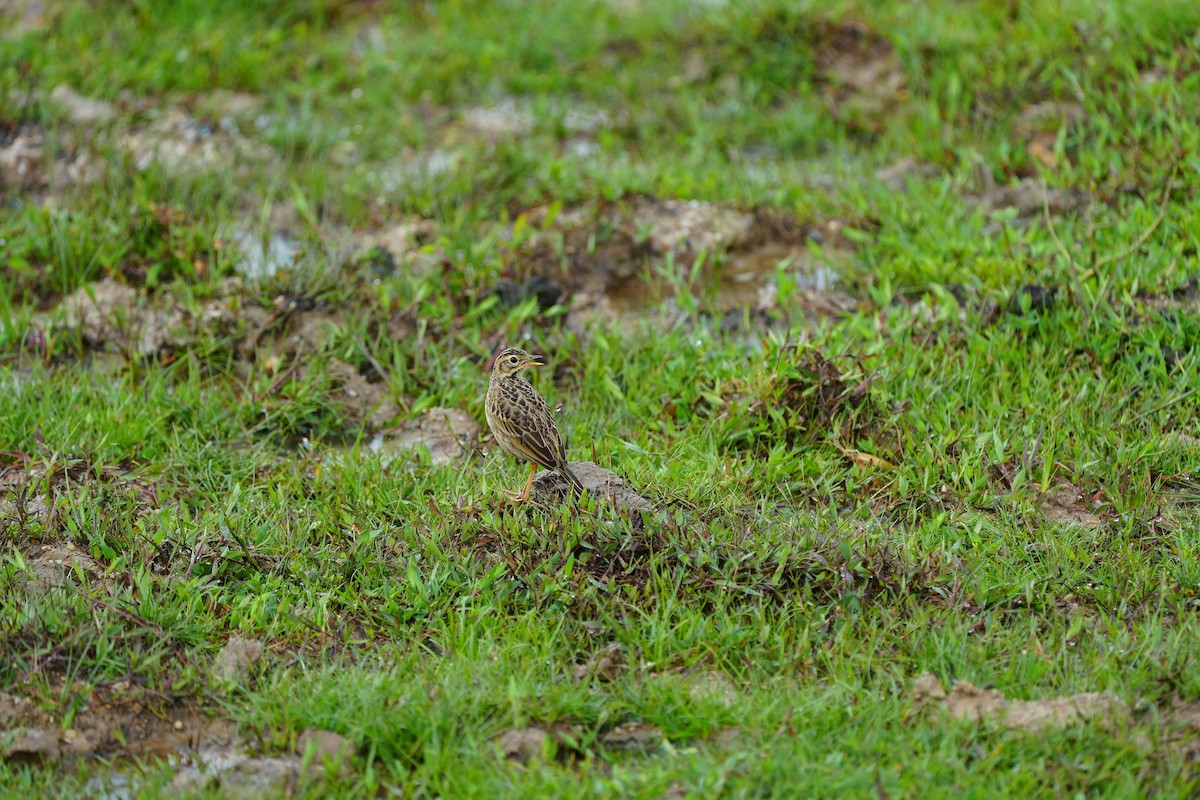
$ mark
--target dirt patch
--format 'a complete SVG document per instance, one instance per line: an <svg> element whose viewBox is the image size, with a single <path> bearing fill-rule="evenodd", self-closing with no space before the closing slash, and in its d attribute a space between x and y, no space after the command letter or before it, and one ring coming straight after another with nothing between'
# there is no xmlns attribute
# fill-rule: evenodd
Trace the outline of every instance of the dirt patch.
<svg viewBox="0 0 1200 800"><path fill-rule="evenodd" d="M1095 505L1078 489L1067 484L1062 484L1043 494L1039 499L1039 507L1042 514L1048 521L1068 524L1088 529L1097 529L1102 523L1102 518L1095 513Z"/></svg>
<svg viewBox="0 0 1200 800"><path fill-rule="evenodd" d="M863 22L846 21L818 26L816 64L826 86L825 91L830 111L834 117L845 124L870 130L881 130L886 116L907 97L905 76L892 42Z"/></svg>
<svg viewBox="0 0 1200 800"><path fill-rule="evenodd" d="M249 756L239 749L223 748L205 748L190 754L176 766L170 788L175 792L192 794L213 791L217 791L221 797L236 798L252 798L270 796L290 797L303 786L304 761L301 757L293 755L259 757Z"/></svg>
<svg viewBox="0 0 1200 800"><path fill-rule="evenodd" d="M102 502L105 514L103 525L131 525L161 506L156 483L126 465L108 464L98 467L84 460L57 457L44 460L19 452L0 453L0 543L21 553L26 568L27 590L36 593L60 586L89 584L98 587L109 585L104 566L75 544L60 511L59 495L69 483L77 491L85 487ZM91 533L99 536L101 528L96 528Z"/></svg>
<svg viewBox="0 0 1200 800"><path fill-rule="evenodd" d="M385 277L394 274L401 263L422 273L433 266L432 259L422 259L424 248L436 241L438 231L436 221L418 217L411 217L381 229L355 237L358 261L368 261L374 277Z"/></svg>
<svg viewBox="0 0 1200 800"><path fill-rule="evenodd" d="M41 132L31 126L28 126L0 140L0 189L11 187L26 190L34 188L43 182L41 169L45 139Z"/></svg>
<svg viewBox="0 0 1200 800"><path fill-rule="evenodd" d="M116 110L109 103L84 96L80 94L67 84L59 84L48 95L48 101L59 109L73 125L88 127L109 124L117 118Z"/></svg>
<svg viewBox="0 0 1200 800"><path fill-rule="evenodd" d="M908 190L911 183L922 181L934 180L941 177L944 173L942 169L934 164L922 163L911 157L905 157L875 171L875 177L886 185L894 190L903 192Z"/></svg>
<svg viewBox="0 0 1200 800"><path fill-rule="evenodd" d="M603 129L611 128L616 122L614 116L605 110L580 102L572 102L560 108L552 108L547 112L538 110L531 99L506 96L489 105L470 107L460 113L461 127L468 137L494 143L503 139L529 135L535 131L539 118L555 120L563 133L576 136L593 134ZM446 134L454 137L453 129Z"/></svg>
<svg viewBox="0 0 1200 800"><path fill-rule="evenodd" d="M682 287L697 298L705 311L720 313L749 308L759 316L794 307L837 313L854 304L838 292L838 263L850 253L849 241L842 235L842 222L834 220L807 225L767 208L749 211L697 201L635 197L609 203L586 204L566 209L547 224L545 208L527 212L529 226L544 229L511 250L508 282L518 287L531 274L564 291L554 302L569 302L568 326L584 329L597 317L612 319L641 315L677 297ZM789 291L783 296L775 280L781 269L788 279ZM822 244L820 253L809 248L810 241Z"/></svg>
<svg viewBox="0 0 1200 800"><path fill-rule="evenodd" d="M581 726L567 723L557 723L540 726L536 725L502 732L495 740L498 751L507 760L523 764L541 760L550 760L562 763L572 763L588 754L581 747L583 730ZM662 730L655 726L635 721L611 726L599 732L594 741L600 749L620 751L649 751L659 749L666 740Z"/></svg>
<svg viewBox="0 0 1200 800"><path fill-rule="evenodd" d="M96 183L108 169L97 143L106 142L109 131L139 171L158 165L175 175L213 169L229 170L245 163L262 163L276 157L271 147L241 134L235 116L246 114L256 106L256 100L232 93L212 93L163 110L147 124L130 126L121 122L120 109L141 113L146 104L124 94L116 104L82 95L68 84L60 84L48 93L31 90L22 94L24 104L30 108L42 103L58 112L64 124L55 131L53 149L47 136L31 115L11 135L0 137L0 177L4 185L30 191ZM186 108L190 102L216 116L214 124L193 117Z"/></svg>
<svg viewBox="0 0 1200 800"><path fill-rule="evenodd" d="M27 123L19 126L8 135L0 135L0 192L10 188L23 192L38 192L48 188L65 189L77 185L86 185L98 182L105 173L106 166L86 148L75 146L70 135L62 136L53 148L41 126L33 123Z"/></svg>
<svg viewBox="0 0 1200 800"><path fill-rule="evenodd" d="M966 681L956 681L948 694L936 676L926 673L917 678L913 685L912 696L914 709L920 712L941 711L953 718L979 721L995 720L1009 728L1033 732L1046 728L1091 723L1108 726L1128 721L1131 715L1128 705L1111 693L1087 693L1064 697L1027 701L1011 701L998 691L979 688Z"/></svg>
<svg viewBox="0 0 1200 800"><path fill-rule="evenodd" d="M323 350L333 331L341 325L341 310L305 296L278 294L267 308L251 297L240 278L225 279L213 298L195 303L180 302L171 291L151 292L108 278L78 289L62 301L57 312L35 316L36 327L75 334L89 350L113 352L134 359L172 360L180 353L193 347L197 339L209 340L247 360L259 355L268 360L292 359L301 354L311 356Z"/></svg>
<svg viewBox="0 0 1200 800"><path fill-rule="evenodd" d="M25 557L27 579L25 592L36 595L53 588L69 584L87 584L93 586L105 586L104 567L87 554L79 550L72 541L62 543L42 545Z"/></svg>
<svg viewBox="0 0 1200 800"><path fill-rule="evenodd" d="M109 343L115 344L116 349L144 358L183 348L187 340L186 321L182 309L165 304L150 303L134 288L110 278L84 287L65 298L60 306L66 328L79 334L91 348L102 349Z"/></svg>
<svg viewBox="0 0 1200 800"><path fill-rule="evenodd" d="M419 448L427 450L433 466L446 466L468 457L477 449L480 432L480 426L473 416L461 410L435 407L427 411L420 417L405 423L397 429L380 436L369 445L370 451L381 453L386 462L401 456L406 457Z"/></svg>
<svg viewBox="0 0 1200 800"><path fill-rule="evenodd" d="M1011 209L1019 221L1027 221L1042 217L1047 210L1053 217L1086 210L1093 200L1087 191L1075 188L1066 189L1047 187L1043 181L1034 177L1025 177L1014 183L999 186L992 180L990 170L985 168L981 170L983 187L975 192L965 195L965 200L970 204L981 208L993 214Z"/></svg>
<svg viewBox="0 0 1200 800"><path fill-rule="evenodd" d="M1135 297L1148 311L1159 312L1170 309L1182 309L1194 311L1200 306L1200 276L1193 275L1180 286L1171 289L1155 291L1141 290Z"/></svg>
<svg viewBox="0 0 1200 800"><path fill-rule="evenodd" d="M377 380L373 382L359 369L337 359L332 359L327 366L327 370L341 386L343 405L358 418L377 428L385 426L404 413L404 409L395 399L391 389L385 380ZM382 437L374 449L383 448L386 442Z"/></svg>
<svg viewBox="0 0 1200 800"><path fill-rule="evenodd" d="M162 757L178 755L203 743L208 746L227 745L233 741L235 724L229 720L210 717L173 704L152 706L135 697L142 691L128 680L118 680L99 687L75 687L71 693L82 696L67 728L58 714L47 710L39 703L13 694L0 692L0 737L10 737L22 731L26 745L40 745L36 750L44 754L47 761L55 752L68 763L82 758Z"/></svg>
<svg viewBox="0 0 1200 800"><path fill-rule="evenodd" d="M130 760L142 762L166 761L174 773L172 788L185 793L216 789L225 797L252 797L285 794L314 781L321 781L328 770L346 772L357 749L351 741L334 732L312 729L299 734L294 751L271 755L250 755L250 743L238 737L236 723L228 719L208 716L177 704L149 704L137 698L144 692L126 679L94 687L79 687L71 691L85 693L82 703L76 703L68 728L58 714L45 710L41 704L15 694L0 692L0 757L12 764L48 766L60 763L66 768L101 758L116 769L97 773L88 786L91 791L117 797L137 796L142 773L141 767L125 772Z"/></svg>
<svg viewBox="0 0 1200 800"><path fill-rule="evenodd" d="M124 354L133 358L167 358L189 347L196 337L228 337L231 343L249 344L251 350L261 334L271 327L281 314L272 314L245 298L242 283L236 279L226 280L215 298L195 307L180 303L168 292L151 294L110 278L79 288L61 302L58 315L41 314L34 320L38 327L65 331L79 336L86 347Z"/></svg>

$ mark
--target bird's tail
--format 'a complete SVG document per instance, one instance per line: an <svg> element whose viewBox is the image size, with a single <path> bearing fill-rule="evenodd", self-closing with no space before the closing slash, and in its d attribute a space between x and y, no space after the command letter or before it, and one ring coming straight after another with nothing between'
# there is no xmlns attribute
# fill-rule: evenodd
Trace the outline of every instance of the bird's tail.
<svg viewBox="0 0 1200 800"><path fill-rule="evenodd" d="M576 496L582 495L584 488L582 484L578 478L564 461L560 466L558 472L567 480Z"/></svg>

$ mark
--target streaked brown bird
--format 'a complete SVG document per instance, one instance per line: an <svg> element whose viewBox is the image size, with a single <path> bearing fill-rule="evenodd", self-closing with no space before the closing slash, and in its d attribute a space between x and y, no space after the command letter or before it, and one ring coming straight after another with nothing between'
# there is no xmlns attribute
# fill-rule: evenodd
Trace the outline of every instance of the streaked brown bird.
<svg viewBox="0 0 1200 800"><path fill-rule="evenodd" d="M495 438L502 448L512 455L531 464L528 479L522 492L506 492L516 502L528 501L533 477L539 467L559 472L569 483L576 494L583 492L583 486L568 466L565 448L548 404L522 374L527 368L544 365L544 359L517 348L506 348L496 357L491 373L485 404L486 419Z"/></svg>

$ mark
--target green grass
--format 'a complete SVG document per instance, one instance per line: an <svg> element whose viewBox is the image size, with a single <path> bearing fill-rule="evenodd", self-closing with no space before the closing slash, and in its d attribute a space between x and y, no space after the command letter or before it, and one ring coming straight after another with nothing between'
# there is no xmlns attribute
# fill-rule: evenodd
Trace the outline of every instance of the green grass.
<svg viewBox="0 0 1200 800"><path fill-rule="evenodd" d="M51 3L43 30L0 41L0 96L32 91L31 105L0 107L0 146L21 132L43 135L42 172L85 152L101 166L97 182L0 186L0 690L32 700L67 728L111 701L118 681L147 715L190 709L233 720L262 754L282 754L307 727L341 732L358 747L352 770L307 790L314 796L500 797L1191 796L1200 788L1195 732L1172 715L1200 697L1200 443L1200 319L1197 309L1199 11L1190 1L1019 3L789 3L460 3L404 6L349 3ZM593 459L623 474L664 511L636 521L605 507L511 507L502 494L525 474L485 438L467 459L437 467L420 451L387 461L367 447L379 426L441 405L482 419L487 357L504 341L539 350L554 366L537 377L578 460ZM823 243L853 310L816 316L785 266L778 271L778 307L725 327L693 253L648 257L634 211L640 201L674 198L723 204L800 226L837 220L845 233ZM1110 691L1132 708L1128 719L1027 732L915 711L908 692L922 672L996 688L1015 701ZM579 326L567 309L495 303L492 286L540 272L572 289L609 257L676 290L673 313ZM234 115L240 135L268 146L269 159L231 158L191 171L136 166L120 142L174 106L191 111L203 137L226 135L214 90L253 92L257 108ZM62 298L104 277L139 288L138 307L176 310L183 328L150 358L137 354L136 308L116 315L100 342L69 325ZM847 101L829 70L834 47L892 53L905 87L874 105ZM38 769L0 763L0 785L13 794L71 796L86 787L95 760ZM236 233L290 236L303 251L293 269L237 283ZM414 215L436 232L392 269L363 255L362 238ZM1022 180L1081 198L1076 210L992 211L979 197ZM67 542L97 566L46 590L29 583L41 546ZM268 652L236 686L215 678L210 661L234 633L263 640ZM59 83L114 104L116 121L85 131L45 96ZM511 102L531 111L521 132L495 135L471 129L468 109ZM504 759L501 734L533 725L558 737L527 764ZM342 361L375 380L390 421L341 389ZM1046 492L1079 491L1082 526L1043 512ZM646 748L613 746L612 729L639 722L661 732ZM876 172L907 157L927 166L897 191ZM141 792L172 797L170 767L148 764ZM576 230L540 216L583 204L599 209ZM1028 121L1036 103L1075 108L1076 123ZM624 655L608 674L579 669L610 646ZM569 110L606 114L599 130L571 131ZM1039 134L1057 164L1049 168L1028 143Z"/></svg>

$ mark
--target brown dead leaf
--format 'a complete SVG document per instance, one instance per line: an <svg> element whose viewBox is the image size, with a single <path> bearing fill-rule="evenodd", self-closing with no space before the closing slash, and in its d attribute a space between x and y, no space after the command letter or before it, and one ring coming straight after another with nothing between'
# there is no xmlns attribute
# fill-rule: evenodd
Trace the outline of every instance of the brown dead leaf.
<svg viewBox="0 0 1200 800"><path fill-rule="evenodd" d="M890 470L895 469L895 465L883 458L851 448L844 447L835 443L835 447L855 465L861 468L873 467Z"/></svg>

